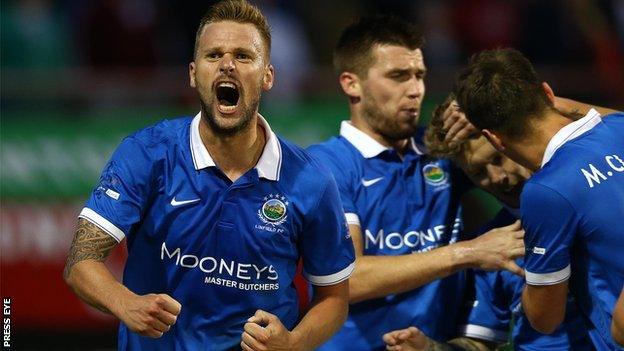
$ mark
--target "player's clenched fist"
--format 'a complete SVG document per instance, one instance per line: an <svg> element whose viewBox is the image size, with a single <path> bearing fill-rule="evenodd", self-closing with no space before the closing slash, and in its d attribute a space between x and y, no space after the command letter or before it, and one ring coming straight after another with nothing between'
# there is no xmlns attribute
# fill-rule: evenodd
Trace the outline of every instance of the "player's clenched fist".
<svg viewBox="0 0 624 351"><path fill-rule="evenodd" d="M247 351L265 351L298 350L297 346L293 344L290 331L286 329L278 317L270 313L261 310L257 310L254 316L250 317L244 327L241 344L242 350Z"/></svg>
<svg viewBox="0 0 624 351"><path fill-rule="evenodd" d="M181 304L167 294L149 294L147 295L135 295L130 298L123 301L118 317L130 330L144 336L158 338L168 331L172 325L176 323L177 317L180 313L181 309Z"/></svg>

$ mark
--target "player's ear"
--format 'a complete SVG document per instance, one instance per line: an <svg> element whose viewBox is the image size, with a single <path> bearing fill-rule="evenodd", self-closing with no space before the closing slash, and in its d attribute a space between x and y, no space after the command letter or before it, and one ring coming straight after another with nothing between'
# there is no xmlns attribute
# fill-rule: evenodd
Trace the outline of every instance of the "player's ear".
<svg viewBox="0 0 624 351"><path fill-rule="evenodd" d="M554 106L555 100L555 95L552 89L547 82L543 82L542 85L542 87L548 98Z"/></svg>
<svg viewBox="0 0 624 351"><path fill-rule="evenodd" d="M505 146L503 142L499 136L494 132L487 129L482 129L482 133L486 138L495 148L497 150L502 153L505 149Z"/></svg>
<svg viewBox="0 0 624 351"><path fill-rule="evenodd" d="M348 97L353 98L359 98L361 95L361 88L360 79L358 75L354 73L350 72L342 72L339 77L339 82L343 91Z"/></svg>
<svg viewBox="0 0 624 351"><path fill-rule="evenodd" d="M265 92L271 89L273 85L274 81L275 75L274 67L270 64L269 63L265 69L265 72L263 76L262 83L262 88Z"/></svg>
<svg viewBox="0 0 624 351"><path fill-rule="evenodd" d="M195 73L195 64L194 62L190 62L189 65L189 71L190 87L195 88L196 88Z"/></svg>

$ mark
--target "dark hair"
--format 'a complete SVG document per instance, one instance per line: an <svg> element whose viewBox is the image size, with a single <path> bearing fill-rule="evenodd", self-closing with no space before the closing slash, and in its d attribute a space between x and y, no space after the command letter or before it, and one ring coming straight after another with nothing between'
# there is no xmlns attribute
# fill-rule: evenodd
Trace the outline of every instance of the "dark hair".
<svg viewBox="0 0 624 351"><path fill-rule="evenodd" d="M267 53L267 57L270 57L271 45L271 34L267 19L258 8L250 4L244 0L226 0L218 3L211 7L206 14L202 18L196 33L194 55L197 55L198 43L203 30L206 25L211 23L223 21L231 21L246 24L246 23L254 25L262 37L266 46Z"/></svg>
<svg viewBox="0 0 624 351"><path fill-rule="evenodd" d="M477 128L484 129L496 130L512 138L520 138L526 135L530 128L529 118L540 118L545 109L554 107L548 98L536 73L528 59L516 49L507 48L483 51L472 56L469 65L460 75L455 84L454 91L460 107L467 117Z"/></svg>
<svg viewBox="0 0 624 351"><path fill-rule="evenodd" d="M439 104L435 109L426 130L424 140L429 155L439 158L445 158L455 160L463 153L470 138L453 142L445 140L447 132L443 128L444 123L443 116L444 111L448 108L455 99L455 95L451 93L442 104Z"/></svg>
<svg viewBox="0 0 624 351"><path fill-rule="evenodd" d="M334 68L338 73L345 72L351 72L365 76L372 62L372 55L371 50L376 45L394 45L406 47L412 50L421 48L424 42L423 38L419 31L414 24L408 22L392 16L384 15L363 18L353 23L344 29L339 39L334 51Z"/></svg>

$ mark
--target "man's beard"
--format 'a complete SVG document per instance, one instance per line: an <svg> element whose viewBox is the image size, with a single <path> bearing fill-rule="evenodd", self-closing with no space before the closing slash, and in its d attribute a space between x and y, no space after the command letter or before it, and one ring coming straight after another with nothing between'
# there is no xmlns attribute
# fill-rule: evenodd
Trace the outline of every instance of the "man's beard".
<svg viewBox="0 0 624 351"><path fill-rule="evenodd" d="M373 97L369 94L364 101L363 110L363 117L368 123L374 131L381 135L389 141L397 141L413 137L417 130L417 125L413 126L410 130L401 130L395 116L387 116Z"/></svg>
<svg viewBox="0 0 624 351"><path fill-rule="evenodd" d="M219 124L212 113L214 106L214 102L206 103L200 96L200 102L203 113L202 114L212 131L217 135L228 137L235 135L248 127L259 105L259 98L251 103L250 106L240 106L241 110L239 113L243 116L238 122L238 123L232 126L225 127Z"/></svg>

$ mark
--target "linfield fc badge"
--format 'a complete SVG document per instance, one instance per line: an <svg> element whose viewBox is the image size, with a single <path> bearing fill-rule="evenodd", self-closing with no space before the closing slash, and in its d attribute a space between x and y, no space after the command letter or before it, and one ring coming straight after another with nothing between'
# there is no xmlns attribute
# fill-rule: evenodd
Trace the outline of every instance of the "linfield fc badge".
<svg viewBox="0 0 624 351"><path fill-rule="evenodd" d="M269 194L263 198L264 202L260 209L257 211L258 216L263 223L268 224L275 226L281 225L286 221L287 217L287 208L289 204L287 200L284 196L277 194Z"/></svg>
<svg viewBox="0 0 624 351"><path fill-rule="evenodd" d="M448 183L446 174L442 168L435 164L428 164L423 167L423 174L426 182L431 185L438 186L443 185Z"/></svg>

